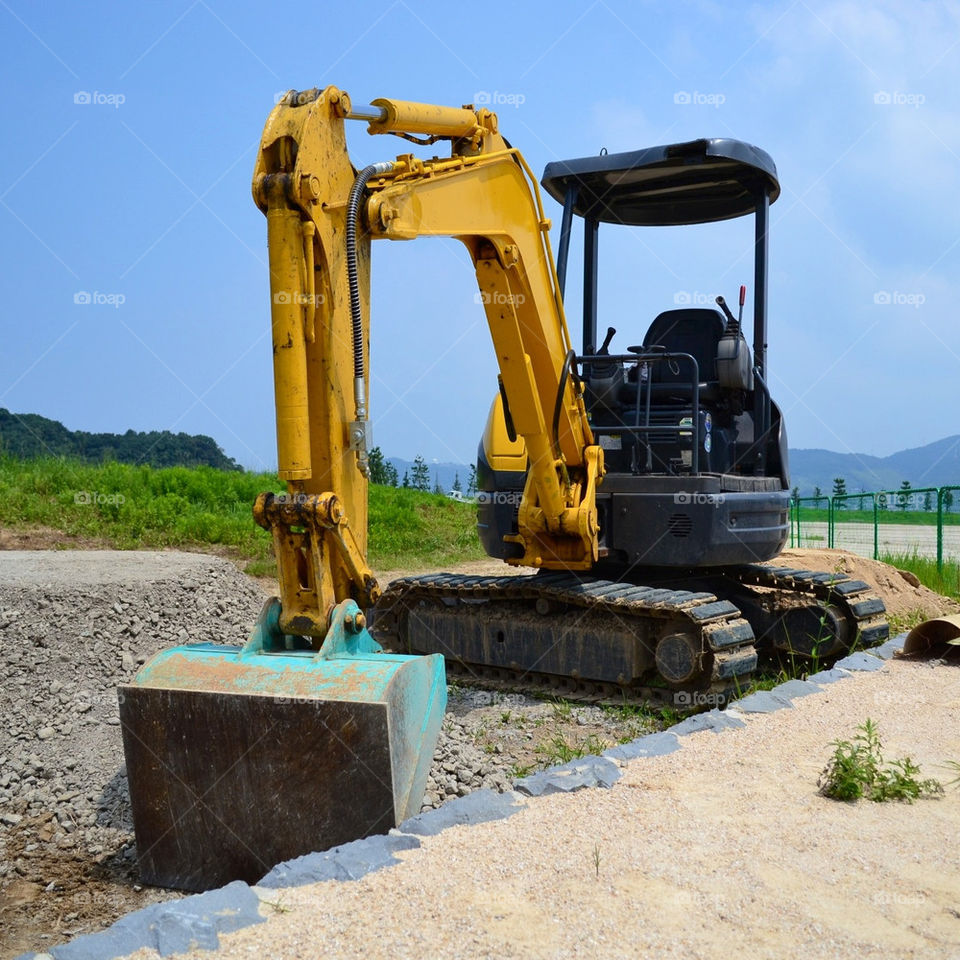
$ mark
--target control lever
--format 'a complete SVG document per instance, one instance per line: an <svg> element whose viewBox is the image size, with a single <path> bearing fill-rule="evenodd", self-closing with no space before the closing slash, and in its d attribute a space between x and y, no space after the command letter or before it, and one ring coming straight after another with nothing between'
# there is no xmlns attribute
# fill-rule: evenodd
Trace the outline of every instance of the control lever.
<svg viewBox="0 0 960 960"><path fill-rule="evenodd" d="M728 307L724 298L721 294L714 299L725 315L727 319L730 329L738 329L738 322L734 317L732 313Z"/></svg>
<svg viewBox="0 0 960 960"><path fill-rule="evenodd" d="M615 328L611 327L608 327L606 334L601 346L598 351L598 355L609 354L608 348L611 341L616 332Z"/></svg>

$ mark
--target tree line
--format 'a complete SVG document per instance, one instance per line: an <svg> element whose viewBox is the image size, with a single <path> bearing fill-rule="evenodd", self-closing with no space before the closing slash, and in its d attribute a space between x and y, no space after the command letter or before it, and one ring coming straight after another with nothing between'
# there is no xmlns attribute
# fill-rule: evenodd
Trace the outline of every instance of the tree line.
<svg viewBox="0 0 960 960"><path fill-rule="evenodd" d="M425 492L431 492L442 495L446 493L437 478L431 478L430 469L421 455L416 456L411 470L405 470L401 479L394 464L385 458L379 446L369 450L368 459L371 482L379 485L414 489ZM451 492L469 497L474 496L477 491L475 466L471 464L465 491L457 472L451 487Z"/></svg>
<svg viewBox="0 0 960 960"><path fill-rule="evenodd" d="M882 511L890 509L933 511L937 506L934 492L928 489L915 492L910 481L904 480L901 484L899 490L891 493L880 493L877 502L878 509ZM835 477L833 481L832 499L839 500L835 509L847 509L849 504L857 502L856 510L872 509L872 493L861 489L858 493L848 493L845 477ZM815 486L812 497L815 508L820 508L821 503L828 500L819 486ZM944 511L949 512L954 504L954 492L946 489L943 494ZM795 506L800 500L799 487L793 487L791 493Z"/></svg>
<svg viewBox="0 0 960 960"><path fill-rule="evenodd" d="M0 453L20 459L33 459L46 456L71 458L94 464L109 461L158 467L184 466L189 467L204 465L227 471L242 471L242 467L224 453L217 443L209 436L163 431L138 432L128 429L124 434L71 431L60 422L35 414L15 414L0 407Z"/></svg>

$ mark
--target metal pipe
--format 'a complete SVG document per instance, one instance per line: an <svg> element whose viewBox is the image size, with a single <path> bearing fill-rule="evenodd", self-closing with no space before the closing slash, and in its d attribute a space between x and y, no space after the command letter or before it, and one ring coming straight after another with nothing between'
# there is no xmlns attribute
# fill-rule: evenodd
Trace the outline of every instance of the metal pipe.
<svg viewBox="0 0 960 960"><path fill-rule="evenodd" d="M386 120L387 116L387 112L385 108L371 105L365 105L360 107L352 106L345 116L346 119L357 120L369 122L381 122Z"/></svg>
<svg viewBox="0 0 960 960"><path fill-rule="evenodd" d="M598 245L599 221L585 218L584 225L583 321L583 353L589 353L596 345L597 298Z"/></svg>
<svg viewBox="0 0 960 960"><path fill-rule="evenodd" d="M571 182L567 187L564 203L558 249L557 268L558 282L561 299L565 292L565 282L573 214L573 208L576 202L578 191L576 184ZM585 351L587 345L583 344Z"/></svg>

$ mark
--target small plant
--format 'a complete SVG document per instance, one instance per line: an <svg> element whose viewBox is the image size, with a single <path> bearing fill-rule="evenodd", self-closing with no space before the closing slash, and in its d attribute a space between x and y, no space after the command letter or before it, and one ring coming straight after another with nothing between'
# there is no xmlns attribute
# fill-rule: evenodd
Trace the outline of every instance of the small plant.
<svg viewBox="0 0 960 960"><path fill-rule="evenodd" d="M509 709L502 712L500 716L500 722L505 725L510 724L512 718L512 714Z"/></svg>
<svg viewBox="0 0 960 960"><path fill-rule="evenodd" d="M948 781L948 786L954 786L960 789L960 761L948 760L942 765L956 775L952 780Z"/></svg>
<svg viewBox="0 0 960 960"><path fill-rule="evenodd" d="M546 763L564 763L589 755L598 755L610 745L595 734L591 734L584 738L571 743L567 741L563 734L558 732L550 739L537 746L534 751L548 758Z"/></svg>
<svg viewBox="0 0 960 960"><path fill-rule="evenodd" d="M599 871L601 859L600 847L599 843L595 843L593 849L593 861L597 880L599 880Z"/></svg>
<svg viewBox="0 0 960 960"><path fill-rule="evenodd" d="M572 706L570 701L560 698L554 701L552 705L554 717L559 720L567 720L571 717L572 711Z"/></svg>
<svg viewBox="0 0 960 960"><path fill-rule="evenodd" d="M888 763L884 761L882 747L876 725L869 718L858 727L853 740L833 740L834 753L820 777L818 783L822 796L843 801L853 801L864 798L877 802L896 800L912 803L916 798L942 796L943 787L936 779L919 779L920 768L908 756Z"/></svg>
<svg viewBox="0 0 960 960"><path fill-rule="evenodd" d="M510 774L513 779L522 779L529 775L534 768L534 764L525 764L515 763L510 770Z"/></svg>

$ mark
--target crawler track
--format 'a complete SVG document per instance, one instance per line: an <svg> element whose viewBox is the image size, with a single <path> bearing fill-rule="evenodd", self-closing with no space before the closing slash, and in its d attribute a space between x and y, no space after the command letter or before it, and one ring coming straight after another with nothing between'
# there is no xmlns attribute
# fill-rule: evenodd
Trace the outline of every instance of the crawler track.
<svg viewBox="0 0 960 960"><path fill-rule="evenodd" d="M822 658L840 655L856 643L869 647L888 636L883 603L866 583L842 575L759 565L697 571L693 581L709 585L701 590L678 589L675 585L640 585L556 572L497 577L441 573L394 580L377 604L372 631L388 649L414 653L443 653L450 672L487 686L556 694L574 700L629 702L647 700L672 701L677 690L710 692L718 701L745 687L757 663L757 651L790 651ZM806 641L795 640L801 625Z"/></svg>

